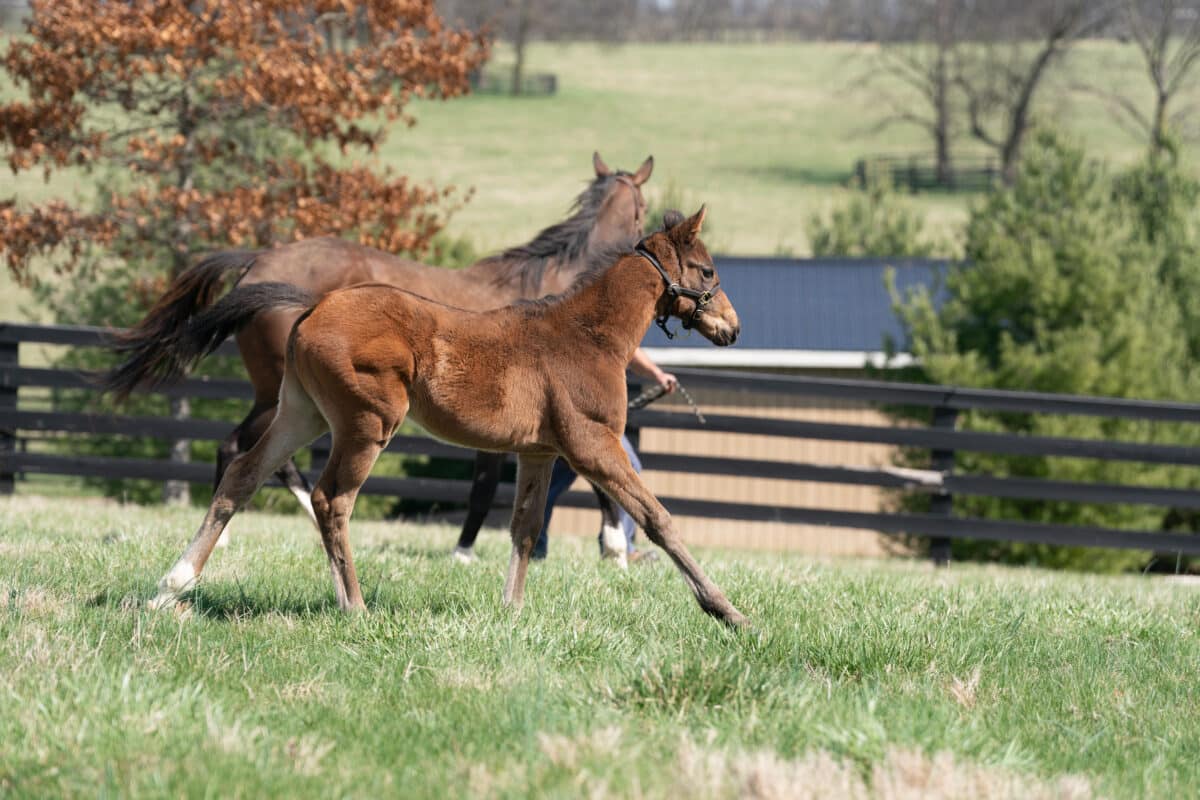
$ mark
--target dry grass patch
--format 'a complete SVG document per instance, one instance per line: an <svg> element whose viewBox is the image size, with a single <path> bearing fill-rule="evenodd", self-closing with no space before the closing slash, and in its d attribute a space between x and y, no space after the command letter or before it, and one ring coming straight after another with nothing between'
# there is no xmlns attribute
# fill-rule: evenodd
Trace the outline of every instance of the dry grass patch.
<svg viewBox="0 0 1200 800"><path fill-rule="evenodd" d="M967 798L978 800L1083 800L1094 797L1089 781L1075 775L1046 780L997 767L961 762L948 752L930 756L918 751L894 748L865 775L854 762L839 759L825 750L812 751L797 759L787 760L769 751L727 752L700 745L685 737L681 742L675 767L680 795L695 798L753 798L757 800L952 800Z"/></svg>
<svg viewBox="0 0 1200 800"><path fill-rule="evenodd" d="M972 709L976 702L976 694L981 676L981 666L976 666L967 678L953 677L949 686L949 692L956 702L965 709Z"/></svg>

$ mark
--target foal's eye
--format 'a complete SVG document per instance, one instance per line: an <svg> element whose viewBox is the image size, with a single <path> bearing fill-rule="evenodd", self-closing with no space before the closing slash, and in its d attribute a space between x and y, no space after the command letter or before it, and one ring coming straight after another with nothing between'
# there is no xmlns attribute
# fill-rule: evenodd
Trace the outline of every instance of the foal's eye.
<svg viewBox="0 0 1200 800"><path fill-rule="evenodd" d="M712 279L715 273L713 269L708 267L702 267L701 271L702 275L705 279Z"/></svg>

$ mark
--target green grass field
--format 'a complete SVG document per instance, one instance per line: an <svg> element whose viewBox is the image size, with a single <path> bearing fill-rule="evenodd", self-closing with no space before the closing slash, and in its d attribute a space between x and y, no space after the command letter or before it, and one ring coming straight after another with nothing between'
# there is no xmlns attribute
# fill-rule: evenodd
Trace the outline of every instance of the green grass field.
<svg viewBox="0 0 1200 800"><path fill-rule="evenodd" d="M0 794L7 796L309 796L1084 797L1164 797L1191 794L1200 778L1200 705L1196 701L1196 664L1200 662L1200 587L1137 577L1103 578L960 565L941 572L916 563L820 562L792 556L700 553L701 561L755 624L753 631L729 632L699 613L675 571L663 564L621 574L596 562L589 541L554 541L550 560L531 571L526 609L518 616L497 605L508 553L500 535L483 538L481 563L466 569L447 559L453 533L445 527L363 523L353 533L369 614L347 619L334 608L328 569L314 533L301 519L249 513L235 520L233 546L217 554L185 613L147 612L143 604L198 522L199 512L20 498L0 503Z"/></svg>
<svg viewBox="0 0 1200 800"><path fill-rule="evenodd" d="M880 90L859 85L874 59L873 45L792 43L744 45L722 44L538 44L530 47L529 70L556 73L561 89L555 97L476 96L446 103L421 101L410 108L419 122L413 129L398 127L379 155L383 163L419 178L476 190L472 200L451 222L450 233L470 239L482 253L527 241L541 228L560 219L591 173L590 154L597 148L611 165L632 169L651 153L658 164L646 192L655 199L671 186L689 207L710 204L708 241L714 251L731 254L805 254L810 250L805 229L811 215L844 202L854 161L865 154L905 154L928 149L919 130L910 126L874 130L881 117ZM1098 156L1121 164L1137 157L1142 144L1116 124L1100 100L1067 89L1080 79L1127 89L1132 96L1148 97L1133 45L1089 41L1077 47L1064 68L1040 93L1042 118L1055 118ZM929 192L913 199L938 237L953 236L971 196ZM34 202L48 197L88 195L88 186L66 175L46 186L38 174L6 178L0 194ZM0 282L0 318L29 317L27 295ZM500 47L492 68L502 72L512 55ZM960 154L979 152L964 134L955 145Z"/></svg>

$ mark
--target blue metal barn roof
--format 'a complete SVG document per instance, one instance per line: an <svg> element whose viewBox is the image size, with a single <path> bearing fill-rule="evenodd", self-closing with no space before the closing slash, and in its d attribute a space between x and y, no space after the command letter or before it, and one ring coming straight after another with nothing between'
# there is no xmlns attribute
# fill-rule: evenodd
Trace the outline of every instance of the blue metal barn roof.
<svg viewBox="0 0 1200 800"><path fill-rule="evenodd" d="M678 364L737 364L739 350L748 358L752 351L769 359L789 351L847 356L861 360L862 355L882 351L886 335L903 348L905 337L893 310L884 275L892 269L895 285L902 294L911 287L926 286L935 291L937 276L946 269L946 261L895 259L798 259L719 257L715 259L722 284L738 312L743 328L737 343L729 348L716 348L699 335L668 340L653 324L642 343L660 362ZM760 360L758 366L822 366L818 363L767 363ZM709 354L670 351L682 349L708 348Z"/></svg>

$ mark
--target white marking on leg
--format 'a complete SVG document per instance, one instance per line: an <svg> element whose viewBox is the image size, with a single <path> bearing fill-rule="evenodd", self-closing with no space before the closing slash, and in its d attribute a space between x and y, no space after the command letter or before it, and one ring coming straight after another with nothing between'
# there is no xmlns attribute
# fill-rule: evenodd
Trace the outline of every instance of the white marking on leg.
<svg viewBox="0 0 1200 800"><path fill-rule="evenodd" d="M226 548L230 543L230 527L228 523L222 531L217 541L215 546L219 548Z"/></svg>
<svg viewBox="0 0 1200 800"><path fill-rule="evenodd" d="M456 546L451 556L455 562L468 565L477 562L478 558L474 552L473 547L468 547Z"/></svg>
<svg viewBox="0 0 1200 800"><path fill-rule="evenodd" d="M339 608L344 611L347 609L349 604L346 589L339 571L331 559L330 562L330 567L335 591L335 595Z"/></svg>
<svg viewBox="0 0 1200 800"><path fill-rule="evenodd" d="M513 605L513 597L520 558L518 549L514 543L510 559L510 562L503 592L503 601L504 605ZM521 604L517 604L518 609Z"/></svg>
<svg viewBox="0 0 1200 800"><path fill-rule="evenodd" d="M290 490L306 512L310 520L320 533L320 527L312 504L311 493L298 486L294 486L288 485Z"/></svg>
<svg viewBox="0 0 1200 800"><path fill-rule="evenodd" d="M158 587L158 595L149 603L150 609L160 609L173 607L183 593L194 587L197 581L197 576L191 563L181 558L161 580Z"/></svg>
<svg viewBox="0 0 1200 800"><path fill-rule="evenodd" d="M628 569L627 544L623 528L619 525L602 524L601 535L602 559L614 561L620 569Z"/></svg>

